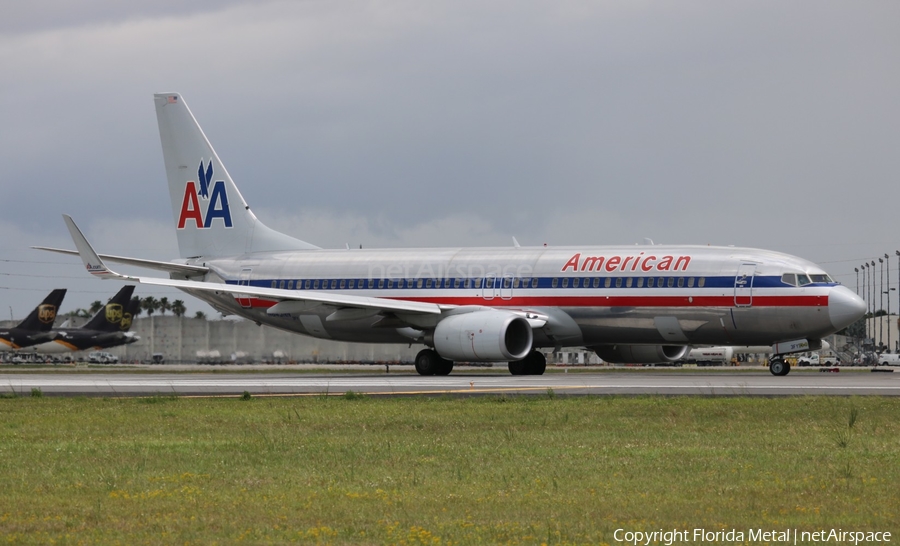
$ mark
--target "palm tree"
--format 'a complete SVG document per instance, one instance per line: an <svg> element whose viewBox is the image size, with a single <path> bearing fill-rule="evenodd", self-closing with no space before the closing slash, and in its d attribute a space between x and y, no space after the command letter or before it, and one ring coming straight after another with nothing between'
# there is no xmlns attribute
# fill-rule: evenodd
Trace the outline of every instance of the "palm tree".
<svg viewBox="0 0 900 546"><path fill-rule="evenodd" d="M158 301L158 307L164 316L167 311L171 309L171 305L169 302L167 297L161 297Z"/></svg>
<svg viewBox="0 0 900 546"><path fill-rule="evenodd" d="M180 317L184 315L186 311L186 308L183 300L178 299L173 301L171 305L171 309L173 313L178 317Z"/></svg>
<svg viewBox="0 0 900 546"><path fill-rule="evenodd" d="M200 319L205 320L206 318L206 314L202 311L197 311L195 314L194 318L196 319Z"/></svg>
<svg viewBox="0 0 900 546"><path fill-rule="evenodd" d="M132 307L136 310L132 313L132 319L136 318L141 314L143 310L142 307L141 298L137 296L133 296L132 301L138 300L137 301L138 305L136 307Z"/></svg>
<svg viewBox="0 0 900 546"><path fill-rule="evenodd" d="M104 307L104 304L99 300L94 300L96 301L92 302L90 306L88 311L91 316L95 315L100 309Z"/></svg>
<svg viewBox="0 0 900 546"><path fill-rule="evenodd" d="M152 296L146 296L142 301L141 305L144 310L146 310L148 315L151 316L159 307L159 303L157 299Z"/></svg>

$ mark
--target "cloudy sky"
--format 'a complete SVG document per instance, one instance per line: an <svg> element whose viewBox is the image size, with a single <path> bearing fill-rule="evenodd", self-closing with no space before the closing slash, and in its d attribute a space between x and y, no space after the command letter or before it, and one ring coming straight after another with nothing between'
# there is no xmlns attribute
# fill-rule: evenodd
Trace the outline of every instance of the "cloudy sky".
<svg viewBox="0 0 900 546"><path fill-rule="evenodd" d="M0 318L24 317L52 287L70 288L63 312L112 295L120 285L89 279L77 260L28 249L32 245L72 247L60 214L71 213L100 252L160 259L176 258L177 252L152 98L153 92L181 92L258 217L271 226L321 246L450 246L527 244L631 244L649 236L658 243L730 244L779 250L814 260L855 290L855 266L889 252L896 288L900 188L900 3L804 1L739 2L319 1L155 1L143 7L109 0L39 1L6 4L0 23L0 192ZM182 293L139 287L138 294L184 298L191 312L212 309Z"/></svg>

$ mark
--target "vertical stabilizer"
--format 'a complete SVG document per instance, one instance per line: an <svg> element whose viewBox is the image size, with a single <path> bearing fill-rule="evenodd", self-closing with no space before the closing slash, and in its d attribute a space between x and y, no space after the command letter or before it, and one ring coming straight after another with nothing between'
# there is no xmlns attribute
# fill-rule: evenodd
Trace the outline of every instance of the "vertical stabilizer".
<svg viewBox="0 0 900 546"><path fill-rule="evenodd" d="M55 289L32 311L24 321L17 325L17 328L28 331L43 332L50 331L56 318L58 312L67 290L65 289Z"/></svg>
<svg viewBox="0 0 900 546"><path fill-rule="evenodd" d="M108 332L115 332L120 330L120 325L131 302L132 294L134 290L134 285L126 285L120 289L118 293L105 304L82 328L85 330L94 330Z"/></svg>
<svg viewBox="0 0 900 546"><path fill-rule="evenodd" d="M180 94L176 93L161 93L154 96L163 153L180 253L182 258L238 255L251 252L314 249L318 247L273 230L260 222L251 211Z"/></svg>

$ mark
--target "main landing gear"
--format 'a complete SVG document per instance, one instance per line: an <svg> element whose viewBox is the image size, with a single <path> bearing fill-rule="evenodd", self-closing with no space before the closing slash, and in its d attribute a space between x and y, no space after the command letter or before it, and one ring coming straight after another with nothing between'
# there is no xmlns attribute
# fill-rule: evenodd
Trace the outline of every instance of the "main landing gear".
<svg viewBox="0 0 900 546"><path fill-rule="evenodd" d="M454 362L443 358L434 349L423 349L417 355L415 361L415 369L421 376L447 375L452 372ZM524 359L507 363L511 375L543 375L546 368L546 356L542 353L533 349Z"/></svg>
<svg viewBox="0 0 900 546"><path fill-rule="evenodd" d="M453 368L453 362L449 360L441 358L435 350L431 349L424 349L417 354L415 361L415 367L417 372L422 376L441 375L449 375Z"/></svg>
<svg viewBox="0 0 900 546"><path fill-rule="evenodd" d="M544 354L538 351L534 350L522 360L509 362L508 366L509 370L512 375L543 375L546 368L546 358Z"/></svg>
<svg viewBox="0 0 900 546"><path fill-rule="evenodd" d="M772 374L776 376L786 376L790 371L790 367L789 363L784 360L783 356L779 355L774 355L769 364L769 369Z"/></svg>

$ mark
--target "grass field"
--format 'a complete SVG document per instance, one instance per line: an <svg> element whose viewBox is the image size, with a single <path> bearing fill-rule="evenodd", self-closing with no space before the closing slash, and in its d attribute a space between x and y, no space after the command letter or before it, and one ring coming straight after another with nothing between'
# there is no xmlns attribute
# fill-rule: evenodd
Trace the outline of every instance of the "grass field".
<svg viewBox="0 0 900 546"><path fill-rule="evenodd" d="M306 398L198 399L160 397L139 399L79 399L27 397L0 399L0 541L15 543L159 543L210 544L214 543L581 544L614 543L613 530L790 528L900 531L900 400L894 398L624 397L564 397L548 392L546 396L459 398L377 398L354 395Z"/></svg>

